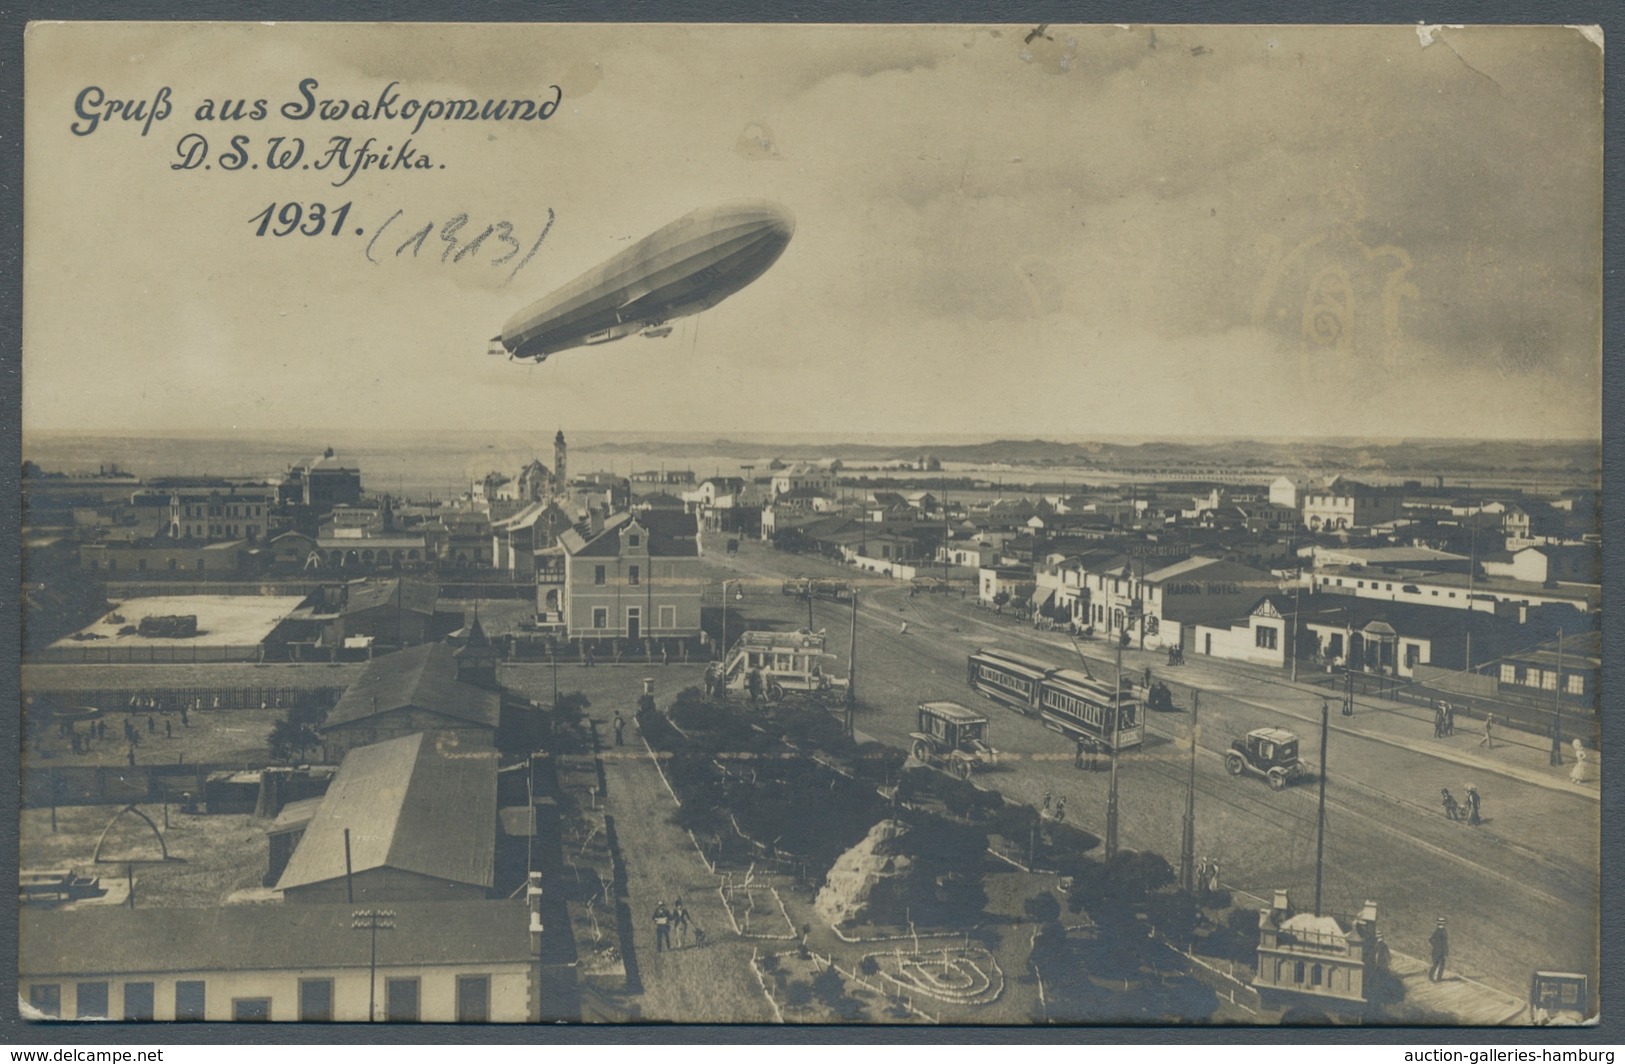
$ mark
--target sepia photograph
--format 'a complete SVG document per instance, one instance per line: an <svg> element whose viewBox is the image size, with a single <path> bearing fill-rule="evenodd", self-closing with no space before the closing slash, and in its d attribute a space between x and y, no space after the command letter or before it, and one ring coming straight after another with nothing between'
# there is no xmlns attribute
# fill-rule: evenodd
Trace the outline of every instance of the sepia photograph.
<svg viewBox="0 0 1625 1064"><path fill-rule="evenodd" d="M1602 985L1603 30L1592 26L39 22L24 37L17 1009L42 1044L77 1022L242 1024L638 1025L1554 1028L1596 1023Z"/></svg>

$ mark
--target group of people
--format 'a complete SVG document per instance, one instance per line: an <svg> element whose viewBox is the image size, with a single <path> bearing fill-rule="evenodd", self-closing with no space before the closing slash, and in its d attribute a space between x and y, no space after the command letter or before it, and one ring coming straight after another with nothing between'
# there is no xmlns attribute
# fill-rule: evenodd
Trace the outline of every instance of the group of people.
<svg viewBox="0 0 1625 1064"><path fill-rule="evenodd" d="M656 939L656 953L685 947L692 922L689 914L679 895L669 907L663 901L658 904L653 914ZM703 942L703 931L692 924L696 946Z"/></svg>
<svg viewBox="0 0 1625 1064"><path fill-rule="evenodd" d="M1434 713L1435 738L1444 738L1454 734L1454 709L1451 703L1444 701L1435 702Z"/></svg>
<svg viewBox="0 0 1625 1064"><path fill-rule="evenodd" d="M1447 788L1441 789L1441 798L1447 818L1454 821L1465 820L1471 825L1475 826L1481 824L1480 805L1481 799L1475 785L1467 784L1464 800L1458 801Z"/></svg>

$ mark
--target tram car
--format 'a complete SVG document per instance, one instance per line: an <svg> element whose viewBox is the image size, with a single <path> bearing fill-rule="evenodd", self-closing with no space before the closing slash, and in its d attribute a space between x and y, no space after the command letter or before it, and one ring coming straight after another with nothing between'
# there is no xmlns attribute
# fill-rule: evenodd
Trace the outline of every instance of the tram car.
<svg viewBox="0 0 1625 1064"><path fill-rule="evenodd" d="M1027 656L994 648L985 648L969 655L967 666L968 685L985 696L1028 715L1038 715L1046 727L1076 740L1088 739L1106 749L1126 750L1141 746L1144 736L1142 703L1126 681L1116 693L1109 682L1103 682L1077 670L1056 667Z"/></svg>
<svg viewBox="0 0 1625 1064"><path fill-rule="evenodd" d="M1038 715L1038 688L1043 679L1055 670L1053 666L1034 658L996 648L983 648L968 657L967 681L969 686L990 699L1028 715Z"/></svg>

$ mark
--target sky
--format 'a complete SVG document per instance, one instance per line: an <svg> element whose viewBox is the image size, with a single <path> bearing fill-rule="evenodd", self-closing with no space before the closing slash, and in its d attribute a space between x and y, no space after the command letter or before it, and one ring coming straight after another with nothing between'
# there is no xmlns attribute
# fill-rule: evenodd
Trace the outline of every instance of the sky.
<svg viewBox="0 0 1625 1064"><path fill-rule="evenodd" d="M667 433L981 434L991 437L1165 435L1589 438L1601 435L1602 52L1582 31L1557 27L1125 27L491 26L35 24L26 39L23 432L527 429ZM796 231L781 259L753 284L659 339L633 337L527 364L486 356L487 341L512 314L689 210L737 199L771 199L795 215ZM392 80L401 99L561 99L545 122L296 121L281 114L310 77L317 99L375 100ZM412 147L432 168L342 173L265 166L270 137L303 138L310 163L338 136ZM439 228L462 213L466 236L504 220L534 253L516 273L493 240L460 259ZM108 117L82 136L92 86L107 100L149 101L167 87L170 114L149 124ZM289 203L326 205L321 235L256 236L260 212ZM203 120L200 104L261 99L265 119ZM209 168L175 169L187 135L207 139ZM234 135L258 169L224 170ZM434 226L417 253L396 251L413 231Z"/></svg>

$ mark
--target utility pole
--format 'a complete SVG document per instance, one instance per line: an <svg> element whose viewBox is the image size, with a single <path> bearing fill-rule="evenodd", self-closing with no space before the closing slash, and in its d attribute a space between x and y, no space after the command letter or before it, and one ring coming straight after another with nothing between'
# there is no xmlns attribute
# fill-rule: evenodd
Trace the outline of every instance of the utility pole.
<svg viewBox="0 0 1625 1064"><path fill-rule="evenodd" d="M1122 668L1122 640L1121 635L1116 639L1116 678L1113 701L1112 743L1110 753L1110 767L1104 857L1109 861L1115 857L1118 847L1118 758L1121 712Z"/></svg>
<svg viewBox="0 0 1625 1064"><path fill-rule="evenodd" d="M1563 649L1564 632L1560 627L1557 631L1557 657L1556 680L1554 686L1554 717L1550 758L1550 764L1554 766L1563 765L1562 737Z"/></svg>
<svg viewBox="0 0 1625 1064"><path fill-rule="evenodd" d="M1469 577L1467 591L1464 658L1465 657L1464 672L1472 673L1471 654L1471 629L1474 597L1474 584L1476 576L1476 523L1470 520L1470 554Z"/></svg>
<svg viewBox="0 0 1625 1064"><path fill-rule="evenodd" d="M1180 861L1180 888L1189 895L1195 892L1195 790L1199 702L1199 691L1192 690L1192 713L1190 733L1189 765Z"/></svg>
<svg viewBox="0 0 1625 1064"><path fill-rule="evenodd" d="M852 590L852 601L849 646L849 673L845 698L845 732L850 739L855 733L855 685L857 669L856 640L858 608L858 591L855 586Z"/></svg>
<svg viewBox="0 0 1625 1064"><path fill-rule="evenodd" d="M1325 824L1325 804L1327 769L1327 751L1329 732L1329 703L1323 698L1320 747L1319 794L1317 818L1317 840L1315 874L1314 912L1317 917L1322 914L1323 857Z"/></svg>
<svg viewBox="0 0 1625 1064"><path fill-rule="evenodd" d="M379 930L392 931L396 926L394 920L396 913L391 910L376 910L366 909L353 912L352 929L370 931L371 943L369 973L369 1011L368 1022L376 1022L376 980L377 958L377 935Z"/></svg>

